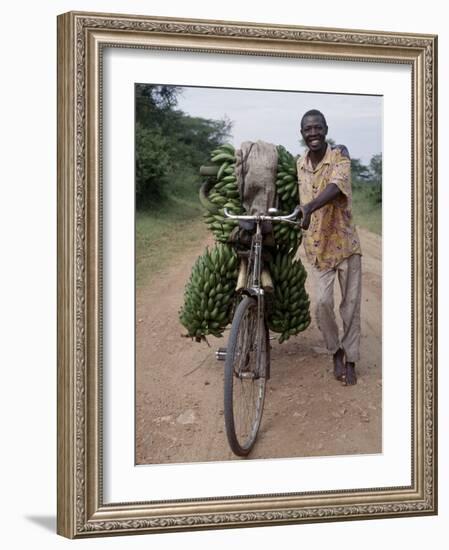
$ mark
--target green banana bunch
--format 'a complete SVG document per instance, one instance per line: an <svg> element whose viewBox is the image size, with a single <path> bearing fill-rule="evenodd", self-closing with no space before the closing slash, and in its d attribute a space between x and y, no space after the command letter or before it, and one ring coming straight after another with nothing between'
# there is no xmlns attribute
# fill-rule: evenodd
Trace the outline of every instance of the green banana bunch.
<svg viewBox="0 0 449 550"><path fill-rule="evenodd" d="M184 304L179 313L179 319L188 332L187 336L194 338L199 342L210 334L217 337L221 337L224 329L231 319L233 301L238 273L238 262L236 253L230 245L218 243L210 251L207 247L205 253L197 259L193 267L190 278L186 285L184 295Z"/></svg>
<svg viewBox="0 0 449 550"><path fill-rule="evenodd" d="M296 159L281 145L277 146L278 157L278 161L276 181L276 191L278 198L278 208L281 215L286 215L291 213L299 203L299 198L297 176ZM279 250L287 254L295 254L302 240L302 232L299 226L283 223L285 224L275 224L274 229L274 236Z"/></svg>
<svg viewBox="0 0 449 550"><path fill-rule="evenodd" d="M302 241L302 232L300 226L287 223L273 223L273 230L274 236L278 249L284 253L294 255L298 249ZM291 213L292 210L287 212L280 211L278 215L286 215Z"/></svg>
<svg viewBox="0 0 449 550"><path fill-rule="evenodd" d="M290 214L298 204L299 200L296 161L296 159L281 145L277 146L278 158L278 162L276 182L276 189L279 200L279 209Z"/></svg>
<svg viewBox="0 0 449 550"><path fill-rule="evenodd" d="M235 173L235 152L234 147L230 144L226 143L211 152L211 162L219 166L213 186L209 187L208 200L210 204L205 205L207 209L204 218L207 225L214 235L216 241L224 243L228 242L230 234L233 229L238 223L236 220L231 220L223 215L226 207L231 214L242 214L244 210L241 204Z"/></svg>
<svg viewBox="0 0 449 550"><path fill-rule="evenodd" d="M280 344L291 336L303 331L308 327L311 321L309 309L310 303L309 298L304 285L307 274L305 269L301 261L294 259L293 254L286 254L279 251L270 263L269 266L273 281L274 290L273 301L268 320L269 329L275 332L281 333L279 340Z"/></svg>
<svg viewBox="0 0 449 550"><path fill-rule="evenodd" d="M188 336L200 341L210 334L218 337L222 336L223 330L231 320L238 272L238 260L235 250L228 244L230 233L239 222L224 217L224 208L234 214L243 214L244 210L239 194L235 172L235 150L231 144L223 144L211 153L210 164L201 172L208 177L200 191L200 201L205 208L204 219L214 236L217 243L211 251L207 250L197 259L185 289L184 304L179 313L181 323L187 328ZM310 323L309 299L304 286L306 272L301 262L293 259L302 239L300 227L284 223L274 223L273 228L276 246L276 252L269 266L273 278L274 288L273 302L268 321L270 330L281 333L279 340L280 344L293 335L305 330ZM290 214L299 202L295 158L282 146L277 146L278 160L276 186L279 214Z"/></svg>

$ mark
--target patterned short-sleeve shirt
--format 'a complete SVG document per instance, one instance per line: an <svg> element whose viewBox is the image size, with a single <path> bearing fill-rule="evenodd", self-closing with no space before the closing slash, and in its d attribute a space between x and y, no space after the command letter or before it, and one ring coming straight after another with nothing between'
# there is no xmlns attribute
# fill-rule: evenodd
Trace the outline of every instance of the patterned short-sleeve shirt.
<svg viewBox="0 0 449 550"><path fill-rule="evenodd" d="M347 149L343 146L332 147L328 145L325 155L317 166L313 169L308 153L298 159L297 166L300 202L305 204L316 198L331 182L337 185L342 193L338 198L312 213L309 229L304 232L303 242L309 262L319 270L332 269L342 261L354 254L361 254L360 241L352 219L351 163Z"/></svg>

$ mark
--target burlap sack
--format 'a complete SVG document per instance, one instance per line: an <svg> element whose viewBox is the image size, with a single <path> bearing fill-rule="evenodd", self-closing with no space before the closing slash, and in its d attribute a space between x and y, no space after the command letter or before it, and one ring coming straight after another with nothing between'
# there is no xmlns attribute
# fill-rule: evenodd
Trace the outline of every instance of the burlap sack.
<svg viewBox="0 0 449 550"><path fill-rule="evenodd" d="M248 214L253 215L266 213L270 207L276 206L276 188L275 183L277 171L278 156L276 146L259 140L256 142L247 141L242 143L240 149L237 149L235 153L236 161L235 172L237 179L237 183L243 206Z"/></svg>

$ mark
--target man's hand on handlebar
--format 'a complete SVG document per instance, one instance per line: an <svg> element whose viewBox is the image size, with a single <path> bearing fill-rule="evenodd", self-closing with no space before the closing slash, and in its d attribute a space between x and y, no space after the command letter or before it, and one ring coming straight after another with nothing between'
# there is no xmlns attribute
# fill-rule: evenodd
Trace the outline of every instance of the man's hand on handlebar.
<svg viewBox="0 0 449 550"><path fill-rule="evenodd" d="M305 204L300 206L299 214L298 215L298 219L302 220L301 223L301 228L305 230L307 230L310 224L312 211L308 204Z"/></svg>

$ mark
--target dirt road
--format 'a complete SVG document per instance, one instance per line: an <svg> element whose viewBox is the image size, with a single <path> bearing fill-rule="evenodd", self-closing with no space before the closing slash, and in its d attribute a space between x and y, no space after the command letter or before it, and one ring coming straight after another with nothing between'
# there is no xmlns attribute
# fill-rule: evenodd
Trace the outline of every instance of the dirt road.
<svg viewBox="0 0 449 550"><path fill-rule="evenodd" d="M272 339L272 366L261 427L251 458L268 458L375 453L382 452L381 299L381 237L359 229L363 253L363 290L361 360L358 366L358 385L345 388L333 378L331 358L327 354L314 320L306 331L282 344ZM178 311L182 303L183 290L196 257L204 251L205 242L195 249L188 251L146 288L137 292L136 305L136 464L201 462L219 460L239 460L229 449L224 428L223 407L223 362L217 362L214 357L215 350L226 343L228 330L222 339L210 338L211 347L180 336L184 330L178 320ZM312 277L308 277L306 285L313 305L315 295Z"/></svg>

